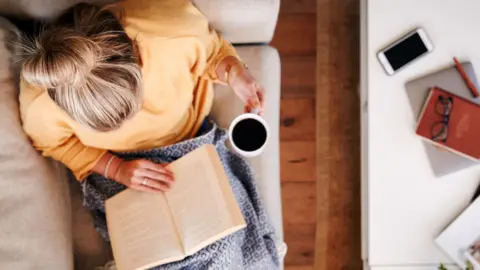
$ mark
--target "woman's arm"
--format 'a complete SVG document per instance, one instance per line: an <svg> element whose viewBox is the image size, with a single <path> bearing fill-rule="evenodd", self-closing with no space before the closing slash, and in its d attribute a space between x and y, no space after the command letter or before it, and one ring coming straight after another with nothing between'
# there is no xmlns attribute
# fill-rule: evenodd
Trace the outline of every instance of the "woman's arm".
<svg viewBox="0 0 480 270"><path fill-rule="evenodd" d="M173 183L173 174L164 166L160 164L157 164L147 160L143 160L126 161L108 152L106 152L96 163L90 171L97 173L131 188L141 191L156 192L168 191Z"/></svg>
<svg viewBox="0 0 480 270"><path fill-rule="evenodd" d="M146 160L141 160L125 161L118 157L113 155L106 150L89 147L82 144L73 134L70 138L65 141L61 140L49 145L56 145L53 147L37 147L43 142L37 138L34 142L37 148L42 151L44 156L49 156L61 162L71 169L77 179L82 180L86 178L89 174L93 172L97 173L126 186L137 190L154 192L167 191L173 182L173 174L162 165Z"/></svg>
<svg viewBox="0 0 480 270"><path fill-rule="evenodd" d="M246 66L240 59L237 54L235 49L232 44L222 38L219 34L215 32L212 35L214 39L212 51L207 64L207 74L210 74L210 78L216 80L223 82L231 86L237 95L245 104L245 111L250 112L263 113L263 95L264 89L256 80Z"/></svg>
<svg viewBox="0 0 480 270"><path fill-rule="evenodd" d="M145 160L124 161L105 150L86 146L74 135L68 125L57 119L54 115L27 109L23 113L24 130L32 140L36 149L41 151L44 156L48 156L59 161L68 167L74 174L77 179L82 180L86 178L90 173L94 172L132 188L143 191L159 192L168 190L170 185L173 181L173 175L162 165Z"/></svg>
<svg viewBox="0 0 480 270"><path fill-rule="evenodd" d="M121 164L124 160L120 158L115 156L108 152L105 152L98 160L94 165L90 171L104 176L110 179L115 179L116 176L119 168ZM108 164L108 169L107 167Z"/></svg>

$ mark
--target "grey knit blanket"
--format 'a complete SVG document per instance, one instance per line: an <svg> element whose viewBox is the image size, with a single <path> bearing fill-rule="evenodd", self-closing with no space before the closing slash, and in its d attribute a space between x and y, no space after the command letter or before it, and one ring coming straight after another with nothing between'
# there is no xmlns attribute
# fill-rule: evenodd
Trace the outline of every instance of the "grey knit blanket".
<svg viewBox="0 0 480 270"><path fill-rule="evenodd" d="M230 152L226 147L225 143L228 136L225 130L218 128L215 124L211 124L195 138L169 146L157 148L150 150L115 154L127 160L140 159L148 159L158 163L170 163L204 144L211 144L215 145L244 218L247 224L246 228L232 234L204 248L195 254L180 261L151 268L156 270L165 269L265 269L279 269L279 261L276 247L274 230L268 219L255 184L253 171L248 163L242 158ZM127 188L98 174L93 174L82 182L84 195L84 205L90 209L93 215L95 226L98 231L108 242L109 238L106 223L104 201Z"/></svg>

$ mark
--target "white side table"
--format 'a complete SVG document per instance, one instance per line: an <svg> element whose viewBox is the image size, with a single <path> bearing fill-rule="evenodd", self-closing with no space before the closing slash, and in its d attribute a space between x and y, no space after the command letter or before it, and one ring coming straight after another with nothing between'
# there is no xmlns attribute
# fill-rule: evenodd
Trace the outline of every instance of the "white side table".
<svg viewBox="0 0 480 270"><path fill-rule="evenodd" d="M434 243L433 239L466 207L480 179L480 165L440 178L434 178L421 142L414 132L416 120L410 108L403 84L414 78L452 65L452 57L456 56L462 60L471 60L479 73L480 69L480 0L363 0L361 6L362 29L361 42L362 159L363 231L363 256L366 268L377 270L435 270L440 262L453 263ZM386 75L376 58L376 53L386 45L416 27L423 27L429 35L435 46L434 51L406 68L393 77Z"/></svg>

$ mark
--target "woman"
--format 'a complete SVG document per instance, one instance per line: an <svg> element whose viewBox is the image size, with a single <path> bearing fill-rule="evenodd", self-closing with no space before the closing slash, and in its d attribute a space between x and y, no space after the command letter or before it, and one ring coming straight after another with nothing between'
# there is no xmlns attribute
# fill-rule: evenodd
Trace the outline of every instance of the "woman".
<svg viewBox="0 0 480 270"><path fill-rule="evenodd" d="M166 191L173 182L174 176L163 166L145 160L125 161L113 155L109 151L127 151L148 149L168 145L194 137L209 113L212 103L212 82L221 82L229 84L238 96L245 102L247 110L260 105L262 89L239 59L232 45L208 27L208 22L198 10L187 0L162 1L128 1L122 4L127 17L121 18L109 10L86 4L77 5L61 17L57 23L42 33L30 51L23 65L20 97L22 117L25 131L31 138L35 147L46 156L51 156L71 169L78 180L84 179L91 173L96 173L136 190L156 192Z"/></svg>
<svg viewBox="0 0 480 270"><path fill-rule="evenodd" d="M232 45L209 27L206 18L187 0L141 0L122 2L125 17L92 5L80 4L67 11L57 22L42 32L28 53L22 68L20 102L24 129L38 150L66 165L83 185L84 203L92 212L96 228L105 239L109 239L106 226L104 201L127 187L141 191L152 192L166 192L174 182L174 175L163 166L205 143L215 144L247 225L245 229L224 238L182 261L164 265L157 269L264 269L278 269L278 261L274 231L269 223L254 184L253 173L247 163L239 157L231 154L225 146L226 131L208 125L205 119L209 114L213 99L212 82L228 83L245 105L245 110L261 109L262 89L239 59Z"/></svg>

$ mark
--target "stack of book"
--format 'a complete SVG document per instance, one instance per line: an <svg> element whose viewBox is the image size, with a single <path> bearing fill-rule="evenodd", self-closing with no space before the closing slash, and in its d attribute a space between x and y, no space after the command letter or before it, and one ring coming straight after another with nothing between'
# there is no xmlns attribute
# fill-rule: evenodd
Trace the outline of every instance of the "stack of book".
<svg viewBox="0 0 480 270"><path fill-rule="evenodd" d="M445 151L449 151L461 157L477 161L480 157L480 141L479 137L480 131L480 106L467 99L458 96L438 87L433 87L430 91L418 120L416 134L426 141ZM435 241L462 269L473 270L480 270L480 199L476 199L472 204L439 235Z"/></svg>
<svg viewBox="0 0 480 270"><path fill-rule="evenodd" d="M416 134L425 141L427 152L435 175L442 176L477 164L480 157L480 108L476 80L473 76L474 72L471 64L467 63L463 65L474 81L472 84L461 66L457 63L457 68L450 68L414 81L407 84L407 91L422 87L429 83L436 82L440 83L428 88L426 98L421 104L416 101L420 99L419 92L408 92L411 103L413 109L419 107ZM464 270L480 270L480 198L476 198L463 213L458 216L435 240L436 244ZM464 82L460 78L456 69L461 72Z"/></svg>
<svg viewBox="0 0 480 270"><path fill-rule="evenodd" d="M434 175L440 177L478 165L478 160L480 148L475 137L477 133L475 122L476 118L480 116L480 98L476 97L477 80L473 66L469 61L461 64L457 62L456 66L450 67L413 80L406 84L406 91L413 112L417 121L417 134L424 138L424 147Z"/></svg>

